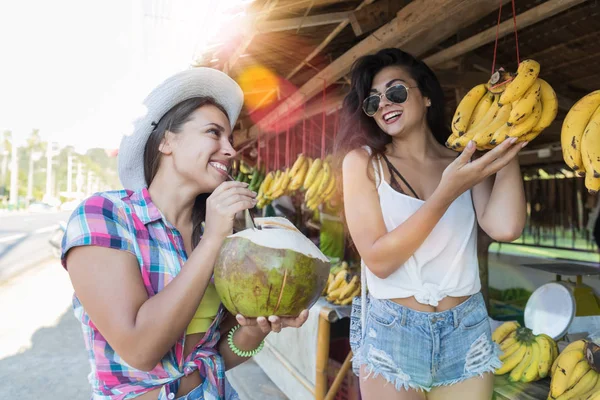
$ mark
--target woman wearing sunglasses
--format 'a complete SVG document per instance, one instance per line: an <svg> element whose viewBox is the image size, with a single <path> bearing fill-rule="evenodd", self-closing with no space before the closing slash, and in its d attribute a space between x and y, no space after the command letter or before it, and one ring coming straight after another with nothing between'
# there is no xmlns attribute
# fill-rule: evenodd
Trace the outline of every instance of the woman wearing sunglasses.
<svg viewBox="0 0 600 400"><path fill-rule="evenodd" d="M343 187L346 220L350 234L363 261L363 295L353 303L350 338L354 353L353 366L359 377L363 399L444 399L479 400L492 398L494 369L501 365L496 345L491 341L491 331L485 304L480 291L476 242L478 225L495 240L512 241L520 236L525 222L525 201L517 154L524 144L507 141L474 160L475 146L471 142L460 155L446 148L444 142L450 133L444 114L444 93L434 73L421 61L398 49L384 49L376 54L362 57L353 66L350 92L345 98L340 133L336 139L336 151L342 161Z"/></svg>

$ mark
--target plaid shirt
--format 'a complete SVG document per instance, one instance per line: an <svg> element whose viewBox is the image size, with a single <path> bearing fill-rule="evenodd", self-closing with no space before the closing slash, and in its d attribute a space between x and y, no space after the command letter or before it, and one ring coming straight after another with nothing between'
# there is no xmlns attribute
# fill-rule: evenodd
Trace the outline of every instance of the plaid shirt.
<svg viewBox="0 0 600 400"><path fill-rule="evenodd" d="M158 293L178 275L186 258L183 240L179 232L163 216L158 208L152 203L147 188L135 192L123 190L98 193L87 199L74 211L69 221L62 245L62 265L67 268L66 255L69 249L77 246L92 245L106 247L130 252L138 259L142 279L149 297ZM81 323L92 370L89 379L92 386L92 399L129 399L162 386L158 400L173 399L178 388L180 378L198 370L204 381L204 399L224 399L225 369L223 360L216 348L220 335L218 327L224 312L222 306L210 328L194 351L185 360L183 355L185 335L183 331L180 338L154 369L148 372L138 370L128 365L114 350L98 330L74 294L73 303L75 315Z"/></svg>

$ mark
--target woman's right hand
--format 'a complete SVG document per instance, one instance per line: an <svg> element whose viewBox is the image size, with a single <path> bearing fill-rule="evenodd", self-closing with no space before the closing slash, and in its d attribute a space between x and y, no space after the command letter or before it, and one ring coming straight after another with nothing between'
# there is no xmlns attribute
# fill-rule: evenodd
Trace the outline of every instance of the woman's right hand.
<svg viewBox="0 0 600 400"><path fill-rule="evenodd" d="M206 205L206 214L204 235L223 239L232 233L235 216L238 212L254 207L256 204L256 193L249 190L247 183L232 181L225 181L215 189L215 191L207 198Z"/></svg>
<svg viewBox="0 0 600 400"><path fill-rule="evenodd" d="M449 202L453 201L463 193L484 180L488 177L496 173L507 165L527 143L516 143L516 137L505 141L485 154L475 160L471 160L476 148L475 143L471 140L461 154L444 170L438 189Z"/></svg>

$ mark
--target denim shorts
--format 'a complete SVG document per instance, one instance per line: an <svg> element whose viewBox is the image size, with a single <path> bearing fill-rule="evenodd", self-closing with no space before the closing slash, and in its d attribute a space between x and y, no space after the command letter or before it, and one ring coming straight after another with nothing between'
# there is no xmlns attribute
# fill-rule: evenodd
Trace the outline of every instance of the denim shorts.
<svg viewBox="0 0 600 400"><path fill-rule="evenodd" d="M454 308L440 312L419 312L390 301L377 299L369 296L366 303L367 311L364 333L362 335L360 296L354 299L352 313L350 339L353 352L353 371L358 375L361 365L366 367L367 377L381 376L400 390L401 388L428 391L433 387L454 384L469 378L493 371L502 365L499 359L499 348L491 339L491 328L482 294L477 293Z"/></svg>

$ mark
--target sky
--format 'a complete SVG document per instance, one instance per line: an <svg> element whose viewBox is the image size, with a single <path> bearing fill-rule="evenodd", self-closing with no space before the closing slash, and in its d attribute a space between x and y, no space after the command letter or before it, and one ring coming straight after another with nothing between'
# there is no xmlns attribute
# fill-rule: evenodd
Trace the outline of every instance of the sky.
<svg viewBox="0 0 600 400"><path fill-rule="evenodd" d="M240 18L239 7L252 1L244 0L105 0L101 2L85 0L20 0L0 2L0 131L11 130L18 144L23 144L32 129L39 129L42 139L56 141L62 146L71 145L81 152L93 147L117 148L123 134L131 133L131 124L145 95L160 82L172 74L188 68L194 57L208 44L222 39L224 27L238 26L227 21L235 11Z"/></svg>

